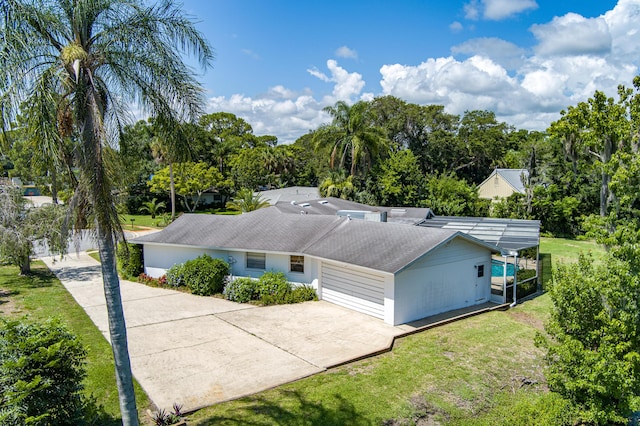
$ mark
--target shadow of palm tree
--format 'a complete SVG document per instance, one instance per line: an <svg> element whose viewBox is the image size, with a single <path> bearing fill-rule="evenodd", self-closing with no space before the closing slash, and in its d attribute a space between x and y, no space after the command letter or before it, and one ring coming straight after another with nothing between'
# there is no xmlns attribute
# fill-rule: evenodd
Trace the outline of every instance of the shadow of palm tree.
<svg viewBox="0 0 640 426"><path fill-rule="evenodd" d="M95 265L93 266L77 267L69 268L64 268L57 272L56 274L60 280L82 281L86 281L100 277L101 271L101 265Z"/></svg>
<svg viewBox="0 0 640 426"><path fill-rule="evenodd" d="M332 400L314 401L309 400L298 391L282 391L288 399L284 402L280 401L275 402L259 396L245 398L242 400L249 403L238 409L244 411L236 416L213 416L199 422L196 424L205 426L212 425L251 425L255 426L279 424L284 425L292 425L311 426L316 425L331 426L354 425L369 425L358 413L353 405L340 395L334 395ZM246 416L246 411L250 411L254 414L248 420Z"/></svg>

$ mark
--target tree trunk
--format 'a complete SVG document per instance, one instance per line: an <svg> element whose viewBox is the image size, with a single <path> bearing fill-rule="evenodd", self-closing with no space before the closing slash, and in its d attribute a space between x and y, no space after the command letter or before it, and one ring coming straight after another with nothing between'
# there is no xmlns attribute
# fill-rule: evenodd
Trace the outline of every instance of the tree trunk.
<svg viewBox="0 0 640 426"><path fill-rule="evenodd" d="M58 199L57 195L58 191L57 176L57 171L55 165L54 165L51 171L51 187L52 203L54 204L58 204Z"/></svg>
<svg viewBox="0 0 640 426"><path fill-rule="evenodd" d="M98 222L98 243L108 317L111 344L114 357L116 378L123 426L138 426L138 419L128 347L126 327L121 298L119 278L117 273L115 253L115 243L112 235L104 230Z"/></svg>
<svg viewBox="0 0 640 426"><path fill-rule="evenodd" d="M28 275L31 273L30 262L30 257L27 255L23 260L22 264L20 266L20 275Z"/></svg>
<svg viewBox="0 0 640 426"><path fill-rule="evenodd" d="M172 162L169 163L170 181L170 187L171 209L171 221L173 222L175 219L175 186L173 170Z"/></svg>
<svg viewBox="0 0 640 426"><path fill-rule="evenodd" d="M609 189L609 185L611 178L610 174L606 171L606 167L611 159L613 152L613 144L610 137L605 137L603 150L600 155L602 163L602 176L600 192L600 216L604 218L607 214L609 205L612 199Z"/></svg>

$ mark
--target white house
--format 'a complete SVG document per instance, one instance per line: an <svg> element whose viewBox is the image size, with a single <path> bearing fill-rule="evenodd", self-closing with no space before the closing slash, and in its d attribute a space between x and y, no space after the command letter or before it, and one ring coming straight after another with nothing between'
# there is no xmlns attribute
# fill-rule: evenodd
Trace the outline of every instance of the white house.
<svg viewBox="0 0 640 426"><path fill-rule="evenodd" d="M161 276L172 266L205 253L230 262L233 275L257 277L268 270L283 271L292 282L313 284L321 299L383 319L386 323L397 325L451 310L489 302L491 298L491 254L500 250L493 245L458 231L361 220L333 215L286 214L273 207L238 216L186 214L160 232L140 237L132 242L144 245L145 273L155 277Z"/></svg>

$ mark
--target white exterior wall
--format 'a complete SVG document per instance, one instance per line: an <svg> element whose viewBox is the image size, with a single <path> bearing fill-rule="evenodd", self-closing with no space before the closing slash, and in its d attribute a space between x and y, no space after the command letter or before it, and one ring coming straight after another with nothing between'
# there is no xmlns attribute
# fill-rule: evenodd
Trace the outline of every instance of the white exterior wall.
<svg viewBox="0 0 640 426"><path fill-rule="evenodd" d="M183 263L189 260L194 259L203 254L207 254L214 258L219 258L228 261L228 252L224 251L210 250L201 248L187 247L181 247L144 244L144 271L147 275L158 278L165 274L168 269L175 264Z"/></svg>
<svg viewBox="0 0 640 426"><path fill-rule="evenodd" d="M456 238L444 246L431 252L395 276L394 287L393 325L402 324L440 313L460 308L487 302L490 298L491 251L481 246ZM485 264L483 279L477 279L477 264ZM478 290L475 288L478 280Z"/></svg>
<svg viewBox="0 0 640 426"><path fill-rule="evenodd" d="M265 269L246 269L246 251L215 250L200 248L144 244L144 269L145 273L155 278L162 277L171 266L194 259L203 254L229 262L230 255L235 261L231 265L231 275L258 278L266 271L284 272L288 280L293 283L313 284L314 279L317 290L318 260L305 256L304 263L304 273L290 272L290 256L286 254L266 253Z"/></svg>

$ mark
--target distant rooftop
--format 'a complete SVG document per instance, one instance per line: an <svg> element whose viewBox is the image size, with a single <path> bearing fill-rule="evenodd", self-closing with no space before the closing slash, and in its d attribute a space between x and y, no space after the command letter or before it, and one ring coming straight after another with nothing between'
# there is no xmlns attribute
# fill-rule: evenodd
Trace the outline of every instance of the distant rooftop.
<svg viewBox="0 0 640 426"><path fill-rule="evenodd" d="M296 186L292 187L269 190L256 192L261 195L264 200L268 201L271 205L275 205L278 201L287 202L295 201L298 202L303 202L307 200L318 199L320 195L317 187L307 187Z"/></svg>
<svg viewBox="0 0 640 426"><path fill-rule="evenodd" d="M490 179L495 175L499 175L516 191L520 193L525 193L525 186L523 182L523 176L526 182L527 178L528 180L529 172L527 169L508 169L496 168L491 174L485 181L485 182Z"/></svg>

